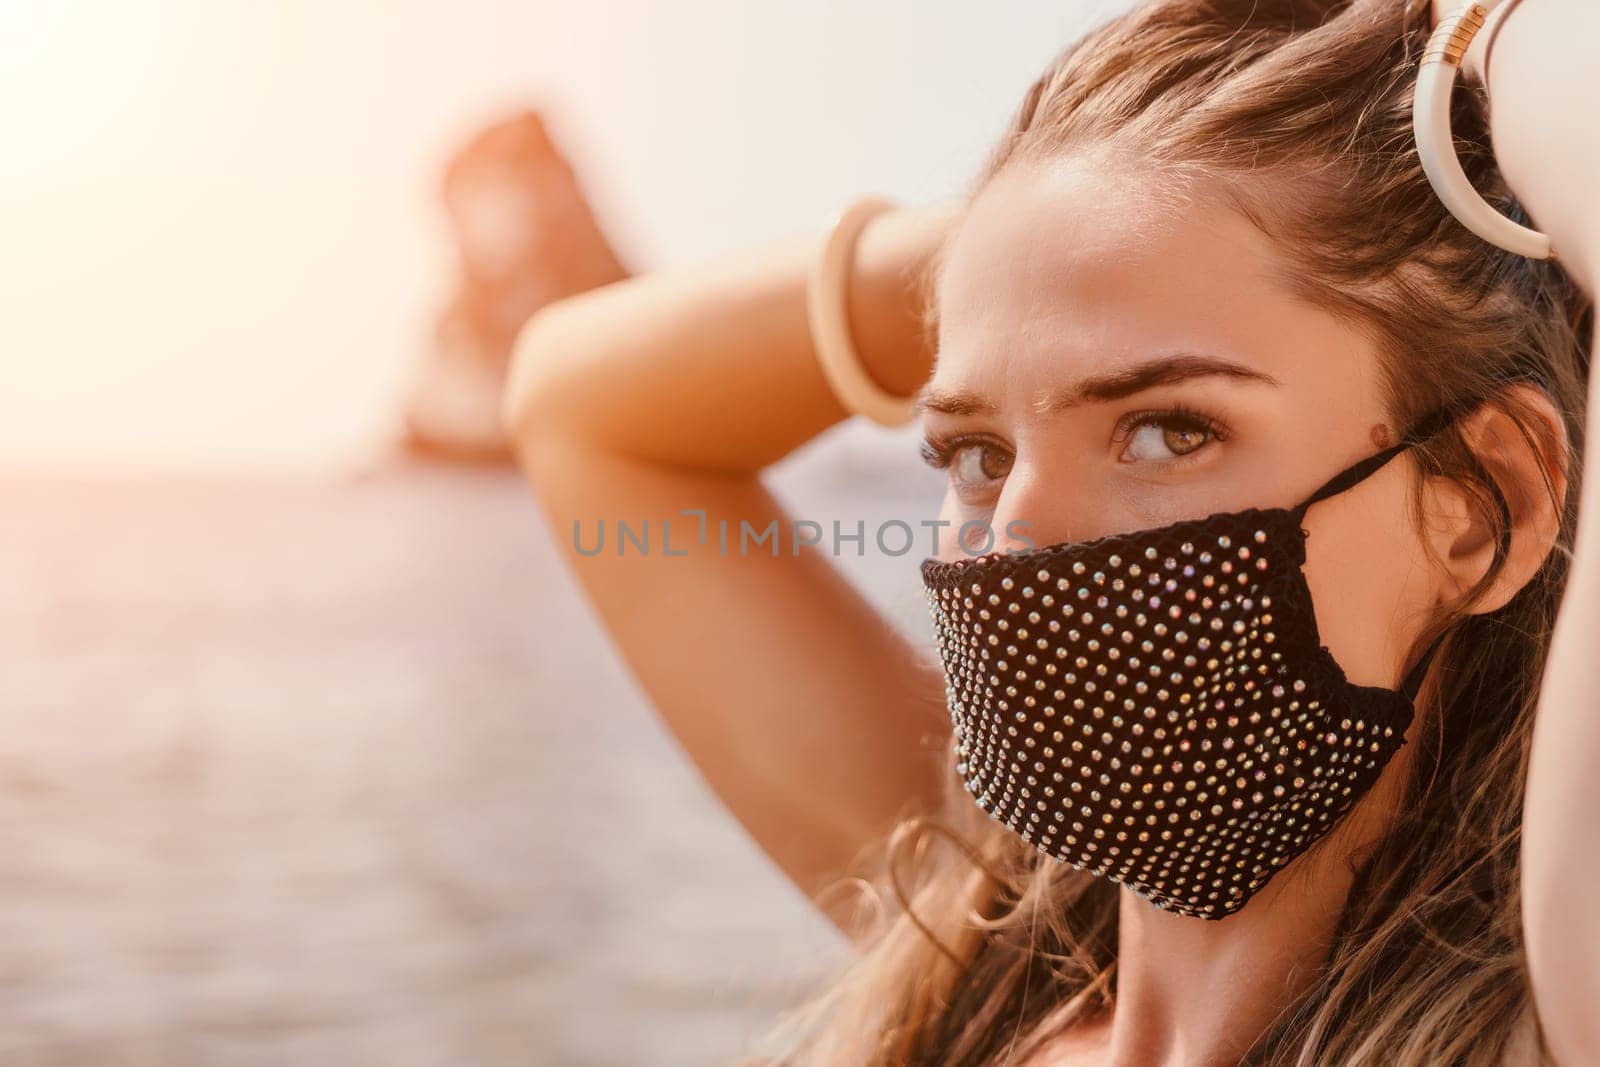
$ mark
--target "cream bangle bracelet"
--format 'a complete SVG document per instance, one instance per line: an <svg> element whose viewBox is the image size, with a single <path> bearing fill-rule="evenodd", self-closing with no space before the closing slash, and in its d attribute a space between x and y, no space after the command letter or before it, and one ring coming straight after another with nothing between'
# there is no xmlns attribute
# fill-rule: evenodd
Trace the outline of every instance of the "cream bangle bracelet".
<svg viewBox="0 0 1600 1067"><path fill-rule="evenodd" d="M885 198L869 197L858 200L838 213L809 275L807 287L807 314L813 345L822 371L838 401L851 413L860 414L885 427L897 427L911 421L915 413L914 397L900 397L883 390L865 371L851 337L846 303L850 268L858 235L871 219L898 206Z"/></svg>
<svg viewBox="0 0 1600 1067"><path fill-rule="evenodd" d="M1493 208L1471 185L1455 153L1450 121L1451 95L1461 61L1470 43L1484 25L1488 12L1481 3L1469 2L1441 20L1430 38L1422 58L1413 104L1414 135L1422 166L1437 195L1449 211L1471 231L1490 243L1530 258L1545 259L1554 257L1549 236L1516 223Z"/></svg>

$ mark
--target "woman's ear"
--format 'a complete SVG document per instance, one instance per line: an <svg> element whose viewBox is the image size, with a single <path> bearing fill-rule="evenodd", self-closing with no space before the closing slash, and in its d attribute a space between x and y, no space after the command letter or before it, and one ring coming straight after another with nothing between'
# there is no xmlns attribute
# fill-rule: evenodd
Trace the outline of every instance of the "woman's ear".
<svg viewBox="0 0 1600 1067"><path fill-rule="evenodd" d="M1504 606L1530 581L1549 555L1559 533L1566 495L1568 442L1564 421L1550 396L1532 384L1519 383L1508 388L1509 406L1532 417L1527 434L1501 404L1490 402L1460 420L1462 437L1505 500L1511 524L1509 552L1498 574L1473 602L1459 604L1469 614L1485 614ZM1458 482L1444 477L1431 479L1426 491L1427 533L1432 549L1445 568L1438 596L1442 603L1460 602L1491 570L1498 541L1493 521Z"/></svg>

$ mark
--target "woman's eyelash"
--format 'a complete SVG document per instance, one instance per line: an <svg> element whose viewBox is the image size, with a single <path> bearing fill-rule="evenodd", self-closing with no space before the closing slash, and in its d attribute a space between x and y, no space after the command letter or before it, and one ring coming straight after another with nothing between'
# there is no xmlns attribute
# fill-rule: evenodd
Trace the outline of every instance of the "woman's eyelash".
<svg viewBox="0 0 1600 1067"><path fill-rule="evenodd" d="M920 453L924 461L936 469L947 468L961 449L968 446L981 444L1003 450L1004 446L994 439L986 436L976 435L957 435L950 437L927 437L921 442Z"/></svg>
<svg viewBox="0 0 1600 1067"><path fill-rule="evenodd" d="M1114 431L1114 440L1118 443L1125 443L1135 430L1146 425L1155 425L1167 428L1197 431L1214 440L1226 440L1227 428L1204 412L1179 404L1174 404L1164 409L1133 412L1120 419ZM1003 443L984 435L957 435L949 437L925 437L920 446L920 455L928 465L937 469L947 468L962 448L971 445L981 444L1005 451Z"/></svg>
<svg viewBox="0 0 1600 1067"><path fill-rule="evenodd" d="M1197 431L1212 439L1225 441L1227 434L1226 428L1207 414L1180 404L1175 404L1165 409L1130 413L1119 420L1114 437L1116 443L1123 443L1129 438L1134 430L1146 425L1154 425L1166 428Z"/></svg>

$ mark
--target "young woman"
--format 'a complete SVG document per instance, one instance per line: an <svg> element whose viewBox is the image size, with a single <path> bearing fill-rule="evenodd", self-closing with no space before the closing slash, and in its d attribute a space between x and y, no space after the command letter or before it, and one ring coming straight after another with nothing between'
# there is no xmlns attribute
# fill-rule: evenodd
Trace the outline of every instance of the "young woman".
<svg viewBox="0 0 1600 1067"><path fill-rule="evenodd" d="M555 529L617 516L668 522L685 556L570 552L579 577L635 672L706 777L759 843L861 947L848 972L787 1030L776 1062L818 1064L1467 1064L1600 1062L1599 779L1585 770L1600 754L1600 533L1592 506L1576 521L1600 208L1592 46L1600 21L1588 0L1527 0L1502 24L1489 69L1497 163L1480 92L1457 94L1457 152L1478 189L1508 212L1518 196L1562 259L1528 260L1477 239L1443 208L1420 169L1411 126L1411 96L1433 15L1424 0L1167 0L1143 5L1067 50L1036 82L964 204L880 215L855 247L849 328L866 370L889 393L918 395L929 460L950 475L941 519L1026 531L1030 545L1011 562L946 537L922 571L939 638L937 659L904 642L816 551L739 554L696 542L698 523L788 527L760 472L846 414L820 370L807 326L805 282L819 239L774 245L701 271L628 280L541 310L523 333L506 408L524 466Z"/></svg>

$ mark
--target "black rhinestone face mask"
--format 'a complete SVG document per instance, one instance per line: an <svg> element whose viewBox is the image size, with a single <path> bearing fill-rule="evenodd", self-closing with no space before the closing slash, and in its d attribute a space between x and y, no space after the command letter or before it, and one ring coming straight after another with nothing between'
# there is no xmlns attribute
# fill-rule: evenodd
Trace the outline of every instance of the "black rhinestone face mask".
<svg viewBox="0 0 1600 1067"><path fill-rule="evenodd" d="M1345 469L1295 508L1251 509L1135 532L951 562L927 559L921 569L946 680L960 775L981 808L1039 850L1065 863L1120 883L1170 912L1218 920L1240 909L1274 874L1321 839L1372 785L1403 741L1431 648L1397 691L1352 684L1322 643L1303 569L1307 532L1301 525L1307 507L1362 482L1391 459L1449 424L1454 412L1440 410L1396 445Z"/></svg>

